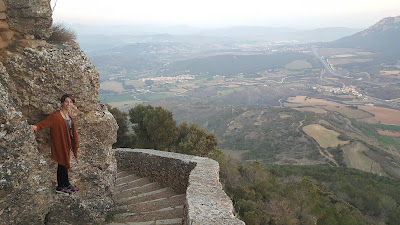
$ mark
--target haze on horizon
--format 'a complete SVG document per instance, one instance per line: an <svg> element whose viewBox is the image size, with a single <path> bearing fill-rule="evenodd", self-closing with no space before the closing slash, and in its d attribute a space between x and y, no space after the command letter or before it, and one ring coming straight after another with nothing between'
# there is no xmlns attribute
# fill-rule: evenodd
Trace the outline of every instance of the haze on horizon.
<svg viewBox="0 0 400 225"><path fill-rule="evenodd" d="M142 1L120 0L109 1L101 0L51 0L51 7L55 5L53 17L55 22L84 24L91 25L142 25L175 26L180 25L209 28L232 26L255 26L278 27L307 28L336 27L365 28L385 17L400 15L400 0L338 0L330 3L318 0L281 0L272 2L260 0L249 0L245 1L231 0L205 0L201 1L183 0L152 0Z"/></svg>

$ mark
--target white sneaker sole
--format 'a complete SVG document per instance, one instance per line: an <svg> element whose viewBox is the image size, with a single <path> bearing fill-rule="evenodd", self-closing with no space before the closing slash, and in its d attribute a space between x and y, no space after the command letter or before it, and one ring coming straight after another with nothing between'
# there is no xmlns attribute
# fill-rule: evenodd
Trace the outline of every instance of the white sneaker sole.
<svg viewBox="0 0 400 225"><path fill-rule="evenodd" d="M69 193L68 193L61 191L56 190L56 193L60 194L69 195L71 194Z"/></svg>

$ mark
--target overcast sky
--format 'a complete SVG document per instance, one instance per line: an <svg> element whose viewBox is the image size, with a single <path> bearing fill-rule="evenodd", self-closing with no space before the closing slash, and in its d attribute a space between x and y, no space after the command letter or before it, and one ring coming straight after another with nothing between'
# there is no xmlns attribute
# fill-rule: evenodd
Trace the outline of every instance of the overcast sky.
<svg viewBox="0 0 400 225"><path fill-rule="evenodd" d="M125 24L142 25L148 24L169 26L173 25L187 25L199 27L217 27L243 25L250 25L276 27L314 28L325 27L342 27L365 28L388 16L400 16L400 0L336 0L330 1L316 0L192 0L57 0L53 18L57 22L105 25L116 24L127 25ZM56 0L51 0L52 8Z"/></svg>

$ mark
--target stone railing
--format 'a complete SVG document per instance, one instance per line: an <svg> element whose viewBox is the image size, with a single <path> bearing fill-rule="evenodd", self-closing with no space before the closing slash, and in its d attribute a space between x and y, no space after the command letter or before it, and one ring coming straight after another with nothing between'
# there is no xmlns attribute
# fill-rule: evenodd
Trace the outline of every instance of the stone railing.
<svg viewBox="0 0 400 225"><path fill-rule="evenodd" d="M176 153L144 149L124 149L120 148L115 150L115 154L119 169L127 170L139 175L145 176L173 189L178 193L186 193L184 224L187 225L213 224L229 224L233 225L237 224L244 225L245 223L235 217L232 202L222 189L222 185L219 181L219 166L217 162L208 158L180 154Z"/></svg>

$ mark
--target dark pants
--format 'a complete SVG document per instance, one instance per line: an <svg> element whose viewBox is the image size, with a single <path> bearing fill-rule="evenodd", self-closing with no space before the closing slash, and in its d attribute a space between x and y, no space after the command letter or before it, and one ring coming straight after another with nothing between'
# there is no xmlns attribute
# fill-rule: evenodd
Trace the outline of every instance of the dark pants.
<svg viewBox="0 0 400 225"><path fill-rule="evenodd" d="M68 172L67 168L59 164L58 163L57 176L58 187L68 187L70 185L68 176Z"/></svg>

